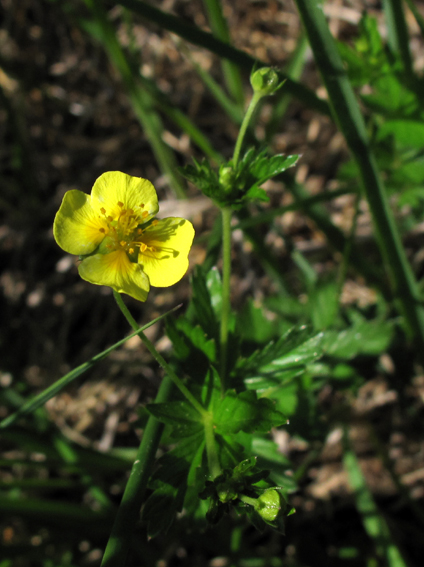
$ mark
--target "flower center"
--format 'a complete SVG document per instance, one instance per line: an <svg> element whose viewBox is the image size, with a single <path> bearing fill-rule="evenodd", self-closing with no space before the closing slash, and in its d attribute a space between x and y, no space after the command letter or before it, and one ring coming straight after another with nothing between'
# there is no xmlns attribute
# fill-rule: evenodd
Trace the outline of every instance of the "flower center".
<svg viewBox="0 0 424 567"><path fill-rule="evenodd" d="M100 212L106 221L107 227L103 227L98 230L106 236L102 244L108 252L119 250L126 252L132 261L137 262L138 251L144 252L148 250L155 253L155 248L143 242L143 237L144 229L140 226L149 215L147 211L143 211L144 203L138 205L139 210L135 211L130 208L126 209L121 201L118 201L119 213L117 218L107 214L106 208L101 207ZM151 224L155 226L158 222L155 218Z"/></svg>

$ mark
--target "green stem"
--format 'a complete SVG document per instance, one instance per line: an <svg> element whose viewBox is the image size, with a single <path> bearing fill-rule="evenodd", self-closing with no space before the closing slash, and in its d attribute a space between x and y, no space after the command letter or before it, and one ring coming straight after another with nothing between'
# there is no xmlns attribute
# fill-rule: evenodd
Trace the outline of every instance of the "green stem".
<svg viewBox="0 0 424 567"><path fill-rule="evenodd" d="M154 358L163 369L172 381L186 398L199 413L200 415L205 416L207 412L186 387L178 377L174 371L156 349L152 343L142 331L139 335L144 344ZM114 297L119 307L129 323L135 330L139 328L136 322L125 305L120 294L114 290L113 291Z"/></svg>
<svg viewBox="0 0 424 567"><path fill-rule="evenodd" d="M138 521L140 511L148 481L151 473L153 463L163 430L163 425L154 417L150 416L143 434L142 440L137 453L114 523L104 554L101 567L115 567L119 565L124 566L135 528ZM170 397L172 389L172 383L168 375L164 377L154 403L166 402Z"/></svg>
<svg viewBox="0 0 424 567"><path fill-rule="evenodd" d="M230 287L231 265L231 221L232 211L230 207L226 207L221 210L222 218L222 239L223 243L222 250L223 261L222 298L222 302L220 328L220 374L222 391L225 391L227 365L228 337L228 330L230 310Z"/></svg>
<svg viewBox="0 0 424 567"><path fill-rule="evenodd" d="M256 91L253 95L245 115L242 123L240 129L236 143L233 156L233 164L234 170L236 170L238 162L243 141L249 124L256 108L263 95L257 92Z"/></svg>
<svg viewBox="0 0 424 567"><path fill-rule="evenodd" d="M205 438L206 448L209 470L212 478L215 478L221 474L221 469L217 452L216 447L213 426L213 416L212 412L208 412L204 417L204 422Z"/></svg>
<svg viewBox="0 0 424 567"><path fill-rule="evenodd" d="M257 504L257 499L250 497L247 496L242 494L243 495L239 495L239 499L243 502L252 506L255 508L256 508Z"/></svg>

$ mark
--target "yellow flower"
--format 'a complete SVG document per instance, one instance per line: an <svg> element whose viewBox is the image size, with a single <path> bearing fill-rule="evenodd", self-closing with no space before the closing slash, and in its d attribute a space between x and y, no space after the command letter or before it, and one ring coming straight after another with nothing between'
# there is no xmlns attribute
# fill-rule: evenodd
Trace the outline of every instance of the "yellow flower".
<svg viewBox="0 0 424 567"><path fill-rule="evenodd" d="M185 219L172 217L159 220L153 218L159 210L157 195L153 185L147 180L130 176L120 172L106 172L97 179L90 196L78 190L71 190L66 193L60 208L55 217L53 229L55 240L62 249L69 253L81 256L82 260L78 267L80 277L94 284L109 286L121 293L125 293L141 301L145 301L151 286L168 287L179 281L188 269L188 255L194 236L193 225Z"/></svg>

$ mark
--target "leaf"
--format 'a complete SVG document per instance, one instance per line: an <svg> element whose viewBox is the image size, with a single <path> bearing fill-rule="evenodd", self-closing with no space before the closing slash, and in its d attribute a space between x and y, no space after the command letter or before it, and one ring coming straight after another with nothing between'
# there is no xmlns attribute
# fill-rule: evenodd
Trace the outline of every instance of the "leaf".
<svg viewBox="0 0 424 567"><path fill-rule="evenodd" d="M424 145L424 123L416 120L387 120L380 128L378 132L378 139L382 140L390 135L394 136L397 147L408 148L412 148L421 149Z"/></svg>
<svg viewBox="0 0 424 567"><path fill-rule="evenodd" d="M162 533L166 533L173 522L177 512L181 511L183 503L185 491L185 487L181 486L178 488L165 484L153 492L144 504L142 515L142 519L147 525L148 536L151 538L155 537Z"/></svg>
<svg viewBox="0 0 424 567"><path fill-rule="evenodd" d="M209 293L210 298L210 302L215 314L217 319L221 316L222 294L222 283L221 276L218 269L214 267L207 272L206 279L206 286Z"/></svg>
<svg viewBox="0 0 424 567"><path fill-rule="evenodd" d="M204 272L200 266L196 266L192 276L192 287L193 293L192 300L197 316L197 320L209 338L218 338L218 325L214 310L212 306L211 296L207 286L206 279Z"/></svg>
<svg viewBox="0 0 424 567"><path fill-rule="evenodd" d="M274 403L270 400L265 398L258 399L255 392L251 391L245 391L238 394L233 391L229 391L214 412L214 423L217 433L226 434L232 434L242 431L248 432L257 431L268 431L274 426L280 425L286 422L285 417L275 409Z"/></svg>
<svg viewBox="0 0 424 567"><path fill-rule="evenodd" d="M347 359L351 359L360 354L367 355L377 355L386 350L391 343L394 331L394 323L391 321L367 321L366 320L358 323L345 330L340 332L333 330L326 331L324 335L323 346L326 354L338 358Z"/></svg>
<svg viewBox="0 0 424 567"><path fill-rule="evenodd" d="M311 337L311 329L306 326L302 326L293 328L276 341L271 342L264 348L255 352L246 359L242 359L238 362L237 369L241 371L244 376L251 374L260 370L265 372L280 369L306 365L319 358L322 354L322 350L323 332Z"/></svg>
<svg viewBox="0 0 424 567"><path fill-rule="evenodd" d="M258 185L260 185L296 164L299 158L299 155L291 155L287 156L279 154L271 157L267 156L261 156L253 162L250 168L250 172L258 181Z"/></svg>
<svg viewBox="0 0 424 567"><path fill-rule="evenodd" d="M309 299L310 312L313 325L316 330L322 330L331 326L334 321L338 311L339 305L339 287L337 282L320 282L313 290L310 294Z"/></svg>
<svg viewBox="0 0 424 567"><path fill-rule="evenodd" d="M278 328L278 322L275 315L265 310L263 306L258 304L249 298L246 304L238 315L237 318L237 330L242 339L258 343L268 342L272 336L275 336Z"/></svg>
<svg viewBox="0 0 424 567"><path fill-rule="evenodd" d="M171 436L175 438L178 437L187 437L195 434L203 429L201 416L197 411L188 401L177 401L161 403L156 403L148 404L146 407L150 414L157 418L159 421L172 426L172 431Z"/></svg>

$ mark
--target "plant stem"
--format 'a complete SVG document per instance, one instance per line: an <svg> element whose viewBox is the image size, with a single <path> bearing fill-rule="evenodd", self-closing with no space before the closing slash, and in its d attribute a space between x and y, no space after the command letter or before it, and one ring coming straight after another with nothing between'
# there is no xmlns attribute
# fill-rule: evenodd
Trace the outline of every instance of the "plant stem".
<svg viewBox="0 0 424 567"><path fill-rule="evenodd" d="M252 498L242 494L243 495L239 495L239 499L243 502L252 506L256 509L257 503L257 499Z"/></svg>
<svg viewBox="0 0 424 567"><path fill-rule="evenodd" d="M253 95L249 105L240 128L234 151L233 158L233 165L234 169L236 169L240 155L240 153L245 134L254 112L257 106L263 95L257 92L256 91Z"/></svg>
<svg viewBox="0 0 424 567"><path fill-rule="evenodd" d="M163 430L163 424L151 415L146 425L140 445L124 492L102 560L101 567L109 567L124 566L137 521L155 456ZM165 402L169 399L173 386L169 376L164 376L154 403Z"/></svg>
<svg viewBox="0 0 424 567"><path fill-rule="evenodd" d="M208 412L204 417L205 440L209 471L213 479L221 474L221 469L218 456L216 449L213 426L213 416L212 412Z"/></svg>
<svg viewBox="0 0 424 567"><path fill-rule="evenodd" d="M220 328L220 374L222 391L225 391L227 364L228 340L228 330L230 310L230 286L231 264L231 220L232 212L230 207L221 208L222 220L222 239L223 243L222 250L223 261L222 298L222 302Z"/></svg>
<svg viewBox="0 0 424 567"><path fill-rule="evenodd" d="M142 331L139 335L144 344L151 354L166 373L174 384L177 386L180 391L198 412L200 415L205 416L207 412L186 387L178 377L174 371L156 349L152 343ZM125 305L120 294L114 290L113 293L115 299L119 307L129 323L133 328L138 329L138 326L136 322Z"/></svg>

